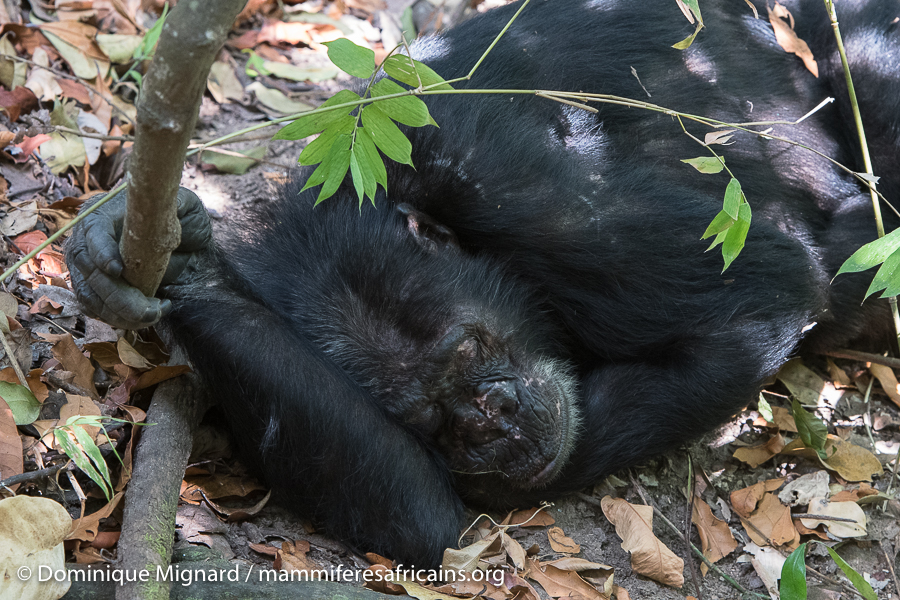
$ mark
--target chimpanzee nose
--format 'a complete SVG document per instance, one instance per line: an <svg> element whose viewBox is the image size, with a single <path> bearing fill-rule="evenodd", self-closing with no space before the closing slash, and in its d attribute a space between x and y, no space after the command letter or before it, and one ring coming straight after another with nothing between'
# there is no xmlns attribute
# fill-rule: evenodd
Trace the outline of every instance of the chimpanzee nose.
<svg viewBox="0 0 900 600"><path fill-rule="evenodd" d="M502 380L498 381L482 381L475 387L473 400L475 405L482 414L489 419L494 419L510 416L515 413L518 402L514 382L510 380Z"/></svg>

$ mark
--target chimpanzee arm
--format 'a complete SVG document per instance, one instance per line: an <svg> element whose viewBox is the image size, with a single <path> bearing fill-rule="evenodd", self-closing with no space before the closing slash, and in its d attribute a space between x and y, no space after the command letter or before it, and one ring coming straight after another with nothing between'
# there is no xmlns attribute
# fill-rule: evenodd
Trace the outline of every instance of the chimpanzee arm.
<svg viewBox="0 0 900 600"><path fill-rule="evenodd" d="M73 288L87 313L114 326L129 329L138 329L152 325L171 311L171 301L145 297L138 289L127 284L121 277L123 266L118 244L121 234L126 205L126 194L122 191L88 216L72 233L66 245L66 258ZM163 280L164 285L175 283L188 267L194 254L212 245L212 231L207 213L200 199L190 190L180 187L177 198L177 213L182 229L180 245L171 256L168 268ZM86 204L84 208L92 206L101 196L97 196Z"/></svg>
<svg viewBox="0 0 900 600"><path fill-rule="evenodd" d="M221 264L205 272L203 285L178 288L173 312L165 321L188 351L212 395L221 403L232 424L240 424L233 434L289 507L321 520L329 533L404 563L430 567L439 564L443 549L456 543L463 508L451 485L451 478L441 459L393 421L373 399L299 332L275 312L248 297L250 291L237 278L226 275L228 267Z"/></svg>

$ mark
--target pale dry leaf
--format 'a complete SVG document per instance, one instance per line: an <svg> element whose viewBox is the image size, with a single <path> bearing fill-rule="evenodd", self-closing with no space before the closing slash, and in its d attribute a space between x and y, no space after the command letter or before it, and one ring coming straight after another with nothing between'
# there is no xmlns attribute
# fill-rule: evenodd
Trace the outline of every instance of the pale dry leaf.
<svg viewBox="0 0 900 600"><path fill-rule="evenodd" d="M831 502L825 498L812 498L807 508L807 513L824 516L848 519L853 519L855 522L837 521L821 519L800 518L801 524L810 529L814 529L823 523L830 534L838 538L848 538L865 536L867 532L867 519L863 510L856 502L848 501Z"/></svg>
<svg viewBox="0 0 900 600"><path fill-rule="evenodd" d="M829 487L830 477L827 471L821 470L820 471L804 475L797 479L787 484L778 496L781 502L791 507L808 504L812 498L827 496Z"/></svg>
<svg viewBox="0 0 900 600"><path fill-rule="evenodd" d="M0 500L0 579L3 598L15 598L21 600L54 600L65 595L71 584L69 578L42 580L36 576L21 578L17 575L24 568L35 575L49 568L50 572L66 571L63 542L73 523L67 512L60 504L47 498L24 496L15 496Z"/></svg>

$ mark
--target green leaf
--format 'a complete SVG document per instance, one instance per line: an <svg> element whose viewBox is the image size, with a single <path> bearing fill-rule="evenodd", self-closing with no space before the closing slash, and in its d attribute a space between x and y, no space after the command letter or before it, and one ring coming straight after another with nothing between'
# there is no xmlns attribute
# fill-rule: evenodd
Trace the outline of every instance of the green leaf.
<svg viewBox="0 0 900 600"><path fill-rule="evenodd" d="M204 151L201 161L204 164L208 164L214 166L219 172L240 175L244 174L253 166L263 159L267 150L267 146L261 146L244 150L236 150L235 152L245 156L246 158L220 153L214 148L210 148Z"/></svg>
<svg viewBox="0 0 900 600"><path fill-rule="evenodd" d="M761 392L758 401L758 410L760 414L767 422L772 423L774 422L774 417L772 409L770 405L764 398Z"/></svg>
<svg viewBox="0 0 900 600"><path fill-rule="evenodd" d="M392 119L409 126L418 127L430 124L437 125L430 115L426 105L421 98L410 95L376 102L366 108L376 108ZM387 79L383 79L373 85L370 91L371 97L375 98L399 93L403 93L407 91L394 81Z"/></svg>
<svg viewBox="0 0 900 600"><path fill-rule="evenodd" d="M367 107L362 112L362 121L364 128L369 129L369 134L376 145L386 156L399 163L412 165L411 156L412 147L409 141L393 121L381 111L374 107Z"/></svg>
<svg viewBox="0 0 900 600"><path fill-rule="evenodd" d="M14 419L16 425L28 425L34 422L38 418L41 405L29 388L21 385L7 382L0 382L0 396L8 405L13 415Z"/></svg>
<svg viewBox="0 0 900 600"><path fill-rule="evenodd" d="M718 235L730 228L735 223L735 219L730 216L724 210L719 212L707 228L701 239L705 239L713 235ZM714 242L714 245L709 248L713 248L718 242Z"/></svg>
<svg viewBox="0 0 900 600"><path fill-rule="evenodd" d="M344 135L352 135L357 120L355 116L346 115L331 123L318 137L307 145L301 153L297 161L303 165L313 165L323 161L330 152L332 145L339 136Z"/></svg>
<svg viewBox="0 0 900 600"><path fill-rule="evenodd" d="M727 234L727 230L718 233L715 238L707 249L707 253L710 249L711 250L723 242Z"/></svg>
<svg viewBox="0 0 900 600"><path fill-rule="evenodd" d="M803 543L787 558L782 568L779 589L781 600L806 600L807 596L807 591L805 557L807 543Z"/></svg>
<svg viewBox="0 0 900 600"><path fill-rule="evenodd" d="M109 501L111 494L112 489L112 482L108 467L99 449L94 441L86 431L81 426L73 426L71 428L79 444L96 468L101 478L102 483L98 483Z"/></svg>
<svg viewBox="0 0 900 600"><path fill-rule="evenodd" d="M348 115L356 107L349 106L339 109L302 116L281 129L271 139L300 140L322 131L332 123ZM359 95L349 90L342 90L323 103L319 108L328 108L328 107L361 100Z"/></svg>
<svg viewBox="0 0 900 600"><path fill-rule="evenodd" d="M856 571L834 551L831 547L825 546L834 561L841 569L856 589L867 600L877 600L877 597L871 585Z"/></svg>
<svg viewBox="0 0 900 600"><path fill-rule="evenodd" d="M357 130L356 145L355 147L359 154L360 160L370 165L373 175L377 184L380 184L387 192L387 175L385 166L383 160L376 147L369 130L364 127Z"/></svg>
<svg viewBox="0 0 900 600"><path fill-rule="evenodd" d="M139 47L135 49L133 56L134 60L142 60L148 57L153 51L156 45L167 17L169 8L167 2L164 6L163 12L160 17L147 32L144 37L143 41Z"/></svg>
<svg viewBox="0 0 900 600"><path fill-rule="evenodd" d="M723 205L723 209L732 219L738 219L740 206L745 202L740 183L737 179L731 178L725 192Z"/></svg>
<svg viewBox="0 0 900 600"><path fill-rule="evenodd" d="M352 76L368 80L375 72L375 54L371 49L360 46L345 38L340 38L334 41L325 43L329 59L340 69Z"/></svg>
<svg viewBox="0 0 900 600"><path fill-rule="evenodd" d="M431 89L442 90L450 90L455 89L449 84L443 83L443 78L426 65L407 56L395 54L389 57L382 66L385 72L391 77L414 88L418 88L421 80L421 86L440 84Z"/></svg>
<svg viewBox="0 0 900 600"><path fill-rule="evenodd" d="M109 495L106 488L106 483L103 478L94 467L85 452L76 444L72 440L66 432L70 432L74 435L77 435L71 427L61 427L55 436L57 442L65 454L75 462L76 466L98 485L104 492L109 499Z"/></svg>
<svg viewBox="0 0 900 600"><path fill-rule="evenodd" d="M737 257L744 247L751 220L751 212L749 204L745 203L740 206L738 220L726 231L722 246L722 253L724 260L723 273Z"/></svg>
<svg viewBox="0 0 900 600"><path fill-rule="evenodd" d="M898 271L900 271L900 250L897 250L883 262L872 281L865 295L866 298L877 291L884 290L881 297L886 298L900 294L900 277L898 277Z"/></svg>
<svg viewBox="0 0 900 600"><path fill-rule="evenodd" d="M331 146L329 153L309 178L301 191L322 184L322 188L316 201L316 205L334 194L343 181L349 167L351 138L350 134L343 134L338 137Z"/></svg>
<svg viewBox="0 0 900 600"><path fill-rule="evenodd" d="M700 31L703 27L703 22L698 22L693 33L686 38L675 44L674 43L672 47L676 49L682 50L686 49L691 46L694 40Z"/></svg>
<svg viewBox="0 0 900 600"><path fill-rule="evenodd" d="M900 229L896 229L881 238L867 244L863 246L851 255L843 264L836 275L849 272L858 272L863 271L882 263L890 256L900 249Z"/></svg>
<svg viewBox="0 0 900 600"><path fill-rule="evenodd" d="M721 172L724 168L724 164L714 157L695 157L697 158L686 159L682 159L681 162L686 163L692 166L701 173L710 174L716 174Z"/></svg>
<svg viewBox="0 0 900 600"><path fill-rule="evenodd" d="M374 200L377 189L377 185L371 164L365 162L364 153L360 151L360 145L356 144L351 148L350 161L350 169L353 183L358 195L360 209L365 197L369 197L374 205Z"/></svg>
<svg viewBox="0 0 900 600"><path fill-rule="evenodd" d="M793 397L792 402L792 414L801 439L806 446L815 450L821 459L826 459L825 444L827 437L827 426L813 414L805 410L797 399Z"/></svg>
<svg viewBox="0 0 900 600"><path fill-rule="evenodd" d="M251 49L245 49L241 51L249 56L245 67L245 74L250 77L256 77L260 75L269 75L270 71L265 66L265 60Z"/></svg>

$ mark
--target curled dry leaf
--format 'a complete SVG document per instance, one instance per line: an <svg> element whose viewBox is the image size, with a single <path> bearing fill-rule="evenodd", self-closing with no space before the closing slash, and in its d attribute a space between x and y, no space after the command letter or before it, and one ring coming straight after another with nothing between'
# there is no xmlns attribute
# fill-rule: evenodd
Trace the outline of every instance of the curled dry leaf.
<svg viewBox="0 0 900 600"><path fill-rule="evenodd" d="M533 559L529 559L530 570L527 576L540 584L548 594L554 598L582 598L586 600L607 600L607 597L585 581L574 571L563 570L548 564L542 564Z"/></svg>
<svg viewBox="0 0 900 600"><path fill-rule="evenodd" d="M617 535L623 540L622 548L631 553L631 563L635 571L662 583L680 588L684 582L683 572L684 566L683 560L666 547L652 532L653 509L649 506L631 504L623 500L605 496L601 501L601 507L604 514L615 527Z"/></svg>
<svg viewBox="0 0 900 600"><path fill-rule="evenodd" d="M824 516L852 519L856 522L837 521L821 519L800 518L801 524L810 529L814 529L823 523L832 536L840 538L860 537L866 535L867 519L861 507L854 502L847 501L843 502L830 502L825 497L811 499L806 513Z"/></svg>
<svg viewBox="0 0 900 600"><path fill-rule="evenodd" d="M731 492L731 499L732 506L739 516L748 517L755 509L758 503L763 497L765 493L777 490L784 482L784 478L778 478L760 482L753 485Z"/></svg>
<svg viewBox="0 0 900 600"><path fill-rule="evenodd" d="M731 532L726 522L719 519L715 516L707 503L696 498L693 504L692 521L697 527L700 538L703 555L714 563L735 550L737 546L737 542ZM708 570L708 566L704 562L701 566L701 572L704 576Z"/></svg>
<svg viewBox="0 0 900 600"><path fill-rule="evenodd" d="M785 442L783 438L780 434L776 434L763 444L756 446L738 448L734 453L733 457L755 468L777 455L785 447Z"/></svg>
<svg viewBox="0 0 900 600"><path fill-rule="evenodd" d="M747 518L741 517L742 524L750 537L755 543L761 546L770 545L796 547L799 543L799 535L793 525L789 507L783 505L774 493L766 493L759 504L758 508Z"/></svg>
<svg viewBox="0 0 900 600"><path fill-rule="evenodd" d="M883 389L893 403L900 407L900 385L895 374L891 368L885 365L871 364L868 370L877 378Z"/></svg>
<svg viewBox="0 0 900 600"><path fill-rule="evenodd" d="M582 548L573 539L565 535L563 531L560 527L551 527L548 531L548 536L550 545L554 552L572 554L580 552Z"/></svg>
<svg viewBox="0 0 900 600"><path fill-rule="evenodd" d="M769 20L774 30L777 42L787 52L795 54L803 60L805 66L814 76L818 78L818 67L811 50L805 41L799 38L793 28L793 18L790 12L783 6L776 2L774 8L767 7Z"/></svg>

